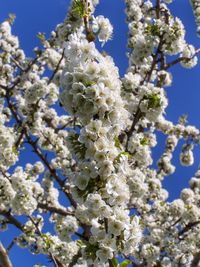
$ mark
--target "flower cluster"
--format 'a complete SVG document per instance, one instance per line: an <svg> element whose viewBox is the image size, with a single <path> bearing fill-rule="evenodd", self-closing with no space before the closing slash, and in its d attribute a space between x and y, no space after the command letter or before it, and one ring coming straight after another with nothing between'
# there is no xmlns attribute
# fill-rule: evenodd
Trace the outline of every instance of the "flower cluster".
<svg viewBox="0 0 200 267"><path fill-rule="evenodd" d="M85 254L89 265L93 262L105 263L108 259L112 259L113 253L117 248L116 239L122 239L123 243L129 242L132 247L131 251L137 247L139 239L131 237L131 232L133 231L128 213L124 210L124 217L119 218L119 207L121 214L126 203L129 201L129 189L126 183L126 176L124 168L128 160L117 141L120 133L128 123L128 112L124 109L122 100L120 94L120 88L121 84L118 76L118 72L113 62L110 57L101 55L95 48L93 43L89 43L83 35L77 36L80 32L70 36L65 48L65 54L70 64L66 65L61 78L61 83L63 90L61 97L61 102L65 109L79 118L82 125L80 134L75 133L71 133L68 138L71 149L75 157L79 158L78 170L69 177L71 183L75 185L73 191L73 197L79 204L76 210L76 217L80 220L82 224L92 224L91 231L93 234L89 241L91 248L96 249L89 254L88 247L86 247ZM108 230L98 221L102 221L106 220L108 225ZM125 240L123 240L122 233L126 228L127 234ZM75 51L78 56L74 61L74 55ZM138 231L140 232L138 224Z"/></svg>
<svg viewBox="0 0 200 267"><path fill-rule="evenodd" d="M111 39L113 30L112 25L111 26L110 21L102 16L98 16L94 18L93 22L92 29L95 34L98 34L99 41L104 43L110 39Z"/></svg>
<svg viewBox="0 0 200 267"><path fill-rule="evenodd" d="M196 21L197 27L197 33L199 37L200 31L200 4L198 0L190 0L193 10Z"/></svg>
<svg viewBox="0 0 200 267"><path fill-rule="evenodd" d="M15 143L17 138L15 134L14 129L11 127L7 127L3 125L0 125L0 168L2 169L6 169L12 165L15 164L18 159L18 152L15 146Z"/></svg>

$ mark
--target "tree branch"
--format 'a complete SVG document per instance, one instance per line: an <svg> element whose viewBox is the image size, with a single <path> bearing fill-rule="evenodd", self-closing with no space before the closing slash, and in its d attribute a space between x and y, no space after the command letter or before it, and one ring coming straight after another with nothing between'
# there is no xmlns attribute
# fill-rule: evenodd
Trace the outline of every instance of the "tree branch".
<svg viewBox="0 0 200 267"><path fill-rule="evenodd" d="M0 241L0 267L13 267L13 266L10 260L6 250Z"/></svg>
<svg viewBox="0 0 200 267"><path fill-rule="evenodd" d="M54 78L59 69L61 63L64 57L64 48L60 59L53 73L48 82L49 85Z"/></svg>
<svg viewBox="0 0 200 267"><path fill-rule="evenodd" d="M69 263L68 267L72 267L76 264L78 260L81 256L81 251L80 249L76 255L74 255L74 257L72 259L71 263Z"/></svg>
<svg viewBox="0 0 200 267"><path fill-rule="evenodd" d="M194 258L193 259L190 267L197 267L200 261L200 251L198 251L198 252L194 254Z"/></svg>
<svg viewBox="0 0 200 267"><path fill-rule="evenodd" d="M185 57L180 57L172 61L167 64L166 65L164 68L164 70L166 70L175 65L178 63L181 63L179 62L186 60L184 61L189 61L190 60L198 54L200 53L200 49L199 49L197 50L196 50L194 54L191 58Z"/></svg>
<svg viewBox="0 0 200 267"><path fill-rule="evenodd" d="M160 0L157 0L156 3L156 16L158 20L160 17Z"/></svg>
<svg viewBox="0 0 200 267"><path fill-rule="evenodd" d="M38 208L40 208L48 211L52 213L56 213L63 216L72 215L74 214L66 209L49 206L50 205L42 203L38 203Z"/></svg>
<svg viewBox="0 0 200 267"><path fill-rule="evenodd" d="M71 194L70 192L70 188L64 184L64 181L58 176L56 171L50 164L46 158L42 153L37 145L31 138L28 134L26 129L25 134L26 138L28 142L32 147L34 151L42 161L48 169L49 170L51 174L60 186L62 190L69 200L72 205L72 206L76 208L77 204L73 199Z"/></svg>
<svg viewBox="0 0 200 267"><path fill-rule="evenodd" d="M195 222L191 222L186 225L179 233L179 237L190 230L191 230L192 227L198 225L200 222L200 221L193 221Z"/></svg>
<svg viewBox="0 0 200 267"><path fill-rule="evenodd" d="M130 139L130 136L131 138L133 131L134 133L135 127L136 125L142 116L143 114L140 109L140 104L139 102L138 108L135 115L130 129L126 132L127 136L126 145L126 152L128 149L128 143Z"/></svg>
<svg viewBox="0 0 200 267"><path fill-rule="evenodd" d="M8 94L7 92L6 98L8 105L9 108L17 123L22 129L23 132L24 130L24 134L28 142L32 147L34 151L42 161L48 169L49 170L51 174L60 186L62 190L69 200L71 202L72 206L76 208L77 204L73 199L71 193L70 194L70 189L68 186L64 185L64 181L58 176L56 171L50 164L37 145L36 142L34 142L30 136L29 137L28 131L26 126L24 126L15 109L15 108L11 102Z"/></svg>
<svg viewBox="0 0 200 267"><path fill-rule="evenodd" d="M23 232L24 232L24 225L11 215L9 211L6 211L0 210L0 214L2 214L8 221L8 223L15 225L17 228Z"/></svg>

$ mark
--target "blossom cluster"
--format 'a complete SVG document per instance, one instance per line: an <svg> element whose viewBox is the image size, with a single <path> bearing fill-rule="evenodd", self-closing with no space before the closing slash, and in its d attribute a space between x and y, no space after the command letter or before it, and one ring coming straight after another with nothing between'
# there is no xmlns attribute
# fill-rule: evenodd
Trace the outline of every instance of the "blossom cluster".
<svg viewBox="0 0 200 267"><path fill-rule="evenodd" d="M198 0L190 0L194 14L197 26L197 33L199 37L200 31L200 4Z"/></svg>

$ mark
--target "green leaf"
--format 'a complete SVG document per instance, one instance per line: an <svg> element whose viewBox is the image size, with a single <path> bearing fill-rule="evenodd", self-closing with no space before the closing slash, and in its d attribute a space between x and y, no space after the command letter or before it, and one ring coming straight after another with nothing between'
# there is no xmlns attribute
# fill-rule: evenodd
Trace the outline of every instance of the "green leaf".
<svg viewBox="0 0 200 267"><path fill-rule="evenodd" d="M69 136L69 142L71 143L72 147L73 150L76 155L77 156L81 159L84 159L86 151L87 150L84 144L83 144L78 140L79 136L77 133L72 134L74 135Z"/></svg>
<svg viewBox="0 0 200 267"><path fill-rule="evenodd" d="M86 246L84 242L81 240L77 240L76 243L79 248L82 248Z"/></svg>
<svg viewBox="0 0 200 267"><path fill-rule="evenodd" d="M113 267L117 267L118 265L118 260L115 258L114 258L111 260Z"/></svg>
<svg viewBox="0 0 200 267"><path fill-rule="evenodd" d="M88 87L96 84L96 82L91 80L85 80L84 83L85 86Z"/></svg>
<svg viewBox="0 0 200 267"><path fill-rule="evenodd" d="M120 155L124 155L128 157L128 159L132 159L132 155L128 152L121 152Z"/></svg>
<svg viewBox="0 0 200 267"><path fill-rule="evenodd" d="M49 235L45 234L41 234L41 236L43 239L45 243L45 248L48 249L50 248L53 243L54 242L50 239Z"/></svg>
<svg viewBox="0 0 200 267"><path fill-rule="evenodd" d="M42 42L46 41L45 40L45 33L39 32L37 34L37 38Z"/></svg>
<svg viewBox="0 0 200 267"><path fill-rule="evenodd" d="M96 252L99 248L97 244L91 244L87 243L87 245L85 249L85 253L87 257L92 259L95 260L96 258Z"/></svg>
<svg viewBox="0 0 200 267"><path fill-rule="evenodd" d="M163 201L162 202L161 200L160 205L162 208L165 204L165 202Z"/></svg>
<svg viewBox="0 0 200 267"><path fill-rule="evenodd" d="M144 146L147 145L148 145L148 138L145 136L140 140L140 144Z"/></svg>
<svg viewBox="0 0 200 267"><path fill-rule="evenodd" d="M159 94L150 94L152 95L147 95L143 98L146 99L148 102L148 109L154 109L160 107L161 103L160 105L160 99L158 95Z"/></svg>
<svg viewBox="0 0 200 267"><path fill-rule="evenodd" d="M12 152L16 155L18 155L19 154L17 149L15 145L13 146L12 147Z"/></svg>
<svg viewBox="0 0 200 267"><path fill-rule="evenodd" d="M148 25L145 29L145 33L152 36L159 36L160 34L158 25Z"/></svg>
<svg viewBox="0 0 200 267"><path fill-rule="evenodd" d="M114 142L115 140L115 147L116 147L120 149L121 149L121 143L118 137L115 137Z"/></svg>
<svg viewBox="0 0 200 267"><path fill-rule="evenodd" d="M128 266L131 262L131 261L127 259L123 261L119 266L120 267L124 267Z"/></svg>
<svg viewBox="0 0 200 267"><path fill-rule="evenodd" d="M119 154L115 159L114 161L116 162L120 162L120 159L122 156L123 155L127 156L129 160L132 159L133 156L128 152L123 152L119 153Z"/></svg>
<svg viewBox="0 0 200 267"><path fill-rule="evenodd" d="M87 15L86 12L86 10L85 5L83 0L73 0L72 7L72 13L74 13L80 17L82 18L83 17Z"/></svg>
<svg viewBox="0 0 200 267"><path fill-rule="evenodd" d="M10 24L11 26L13 24L16 18L16 15L12 13L11 14L10 12L9 17L7 20Z"/></svg>
<svg viewBox="0 0 200 267"><path fill-rule="evenodd" d="M187 124L188 120L187 122L188 115L187 114L183 114L183 115L179 117L179 124L183 125Z"/></svg>

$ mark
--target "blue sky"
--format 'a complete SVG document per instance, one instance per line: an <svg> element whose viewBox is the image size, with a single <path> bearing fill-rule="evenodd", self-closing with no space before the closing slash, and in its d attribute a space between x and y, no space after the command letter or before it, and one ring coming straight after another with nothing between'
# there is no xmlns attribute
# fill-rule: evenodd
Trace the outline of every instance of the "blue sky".
<svg viewBox="0 0 200 267"><path fill-rule="evenodd" d="M1 22L8 17L8 13L15 13L17 17L13 27L13 33L19 36L20 42L22 47L25 51L27 56L32 56L34 47L40 45L36 36L38 32L45 32L47 36L55 27L59 23L64 19L70 0L3 0L0 3L0 20ZM169 106L167 109L167 118L177 123L179 115L188 114L188 121L200 129L200 64L192 70L186 70L179 66L172 68L172 74L174 74L172 87L167 88L167 94L169 98ZM103 14L110 19L114 27L114 31L113 40L104 46L103 49L113 56L116 63L120 70L120 75L124 74L127 68L126 47L127 25L125 24L124 1L120 0L101 0L101 5L98 6L96 14ZM194 174L200 162L200 157L199 146L195 150L196 157L194 165L188 168L178 167L176 174L166 178L164 185L170 192L170 200L177 198L182 188L187 186L189 178ZM196 27L189 2L189 0L181 0L171 4L173 13L182 19L185 25L187 33L186 38L190 43L194 44L196 48L200 47L200 40L196 36ZM47 266L51 266L44 257L32 257L29 253L24 250L22 251L15 246L11 253L14 267L30 267L39 262L43 263ZM159 146L155 149L154 154L157 159L164 149L164 136L159 135ZM0 234L0 239L8 245L11 240L11 236L8 237L4 234ZM178 157L178 153L181 147L179 146L175 154L174 163L179 165ZM14 237L17 234L11 226L10 228Z"/></svg>

